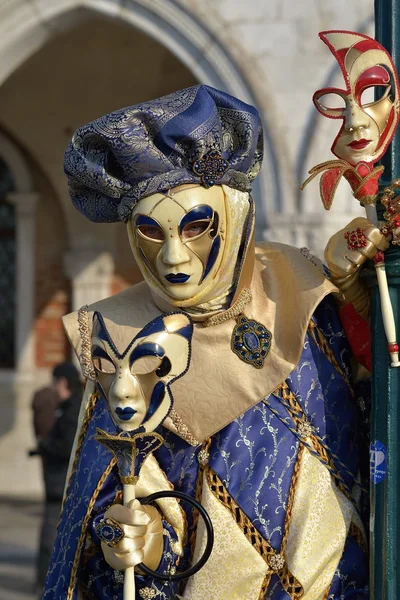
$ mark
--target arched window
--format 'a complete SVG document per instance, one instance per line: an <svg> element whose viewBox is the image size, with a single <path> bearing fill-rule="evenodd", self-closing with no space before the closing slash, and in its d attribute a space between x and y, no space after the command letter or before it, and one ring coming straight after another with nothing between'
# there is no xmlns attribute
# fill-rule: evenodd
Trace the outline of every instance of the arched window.
<svg viewBox="0 0 400 600"><path fill-rule="evenodd" d="M13 369L15 365L15 318L16 310L15 301L16 295L15 290L16 272L16 223L15 208L6 198L8 193L14 190L14 186L11 174L5 162L0 157L0 368L7 369Z"/></svg>

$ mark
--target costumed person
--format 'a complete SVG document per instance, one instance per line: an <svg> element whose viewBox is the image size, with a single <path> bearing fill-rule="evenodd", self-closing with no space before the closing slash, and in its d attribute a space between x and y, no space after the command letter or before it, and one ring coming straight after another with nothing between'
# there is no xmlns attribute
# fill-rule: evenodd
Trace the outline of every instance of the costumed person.
<svg viewBox="0 0 400 600"><path fill-rule="evenodd" d="M124 570L141 563L164 574L178 573L197 560L205 544L204 527L196 515L174 500L150 513L148 507L122 506L122 487L110 452L96 441L96 429L115 432L104 397L104 377L115 372L131 343L147 324L165 313L183 311L194 321L190 366L184 377L172 383L173 408L159 430L166 442L144 462L137 486L138 498L159 490L178 489L199 500L213 521L215 539L212 554L203 568L179 586L136 571L136 598L172 600L178 594L187 600L321 599L368 599L367 539L360 511L367 490L361 475L369 466L363 455L362 419L350 366L351 352L337 312L334 295L339 291L327 278L319 262L290 246L272 243L254 245L254 205L250 188L260 169L263 150L262 125L256 109L223 92L202 84L118 111L78 129L65 154L65 169L74 206L94 222L126 221L132 251L145 280L123 292L64 317L64 325L87 379L73 461L64 502L64 509L43 598L54 600L77 599L122 600ZM136 410L128 393L118 412L125 419ZM110 544L102 533L102 523L111 523L117 532ZM100 337L95 315L100 313L105 329ZM377 252L377 244L367 240L369 256ZM160 379L167 373L160 363Z"/></svg>

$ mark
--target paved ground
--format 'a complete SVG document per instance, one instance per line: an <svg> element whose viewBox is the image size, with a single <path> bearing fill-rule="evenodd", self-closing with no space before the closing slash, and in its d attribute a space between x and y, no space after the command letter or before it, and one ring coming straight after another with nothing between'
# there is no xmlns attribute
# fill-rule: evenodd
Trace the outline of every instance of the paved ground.
<svg viewBox="0 0 400 600"><path fill-rule="evenodd" d="M38 597L35 593L34 582L35 562L42 506L40 502L26 502L0 497L0 600L34 600Z"/></svg>

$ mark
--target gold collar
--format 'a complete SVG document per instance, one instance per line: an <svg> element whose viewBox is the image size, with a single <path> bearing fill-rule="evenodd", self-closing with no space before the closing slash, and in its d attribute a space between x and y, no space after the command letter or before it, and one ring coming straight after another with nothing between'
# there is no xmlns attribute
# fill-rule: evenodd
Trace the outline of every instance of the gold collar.
<svg viewBox="0 0 400 600"><path fill-rule="evenodd" d="M190 369L184 377L174 383L171 388L174 398L174 410L172 417L165 422L166 427L176 432L192 444L200 443L221 429L273 391L290 374L300 359L307 327L314 310L325 296L338 290L298 249L281 244L265 243L256 247L256 260L251 286L251 299L244 308L244 314L260 322L272 333L272 345L263 367L258 369L241 361L231 350L231 337L235 323L233 319L208 327L196 322L192 344L192 357ZM88 322L91 323L93 310L100 311L117 347L124 348L129 342L147 323L162 313L153 301L148 285L142 282L114 296L95 303L89 307ZM82 341L76 312L63 317L64 325L71 343L79 358L81 351Z"/></svg>

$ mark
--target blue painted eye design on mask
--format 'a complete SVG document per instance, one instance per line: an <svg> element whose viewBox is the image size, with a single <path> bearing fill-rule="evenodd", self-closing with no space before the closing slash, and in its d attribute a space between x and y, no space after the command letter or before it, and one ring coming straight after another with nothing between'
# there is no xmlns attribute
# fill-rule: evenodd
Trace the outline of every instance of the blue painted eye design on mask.
<svg viewBox="0 0 400 600"><path fill-rule="evenodd" d="M218 236L214 239L207 261L207 263L201 280L202 282L209 273L213 266L214 265L219 253L221 241L219 236Z"/></svg>
<svg viewBox="0 0 400 600"><path fill-rule="evenodd" d="M145 238L154 242L159 243L163 243L165 239L165 235L162 226L154 219L148 215L138 214L135 218L134 224L137 231Z"/></svg>
<svg viewBox="0 0 400 600"><path fill-rule="evenodd" d="M199 221L207 221L211 222L214 214L213 210L210 206L206 205L200 205L187 212L181 220L179 224L179 232L182 237L182 235L185 227L190 224Z"/></svg>
<svg viewBox="0 0 400 600"><path fill-rule="evenodd" d="M185 228L187 228L192 224L203 223L208 225L197 235L193 235L193 237L186 237L185 243L191 244L201 237L204 233L208 233L209 238L213 239L211 247L205 261L203 274L199 284L208 276L218 257L221 245L221 239L218 233L219 225L219 214L207 205L202 205L194 208L187 213L182 219L179 226L180 235L183 236Z"/></svg>
<svg viewBox="0 0 400 600"><path fill-rule="evenodd" d="M156 343L149 342L141 344L134 349L130 356L130 367L132 367L133 363L139 359L143 357L149 356L153 356L162 359L165 355L165 351L160 345Z"/></svg>

